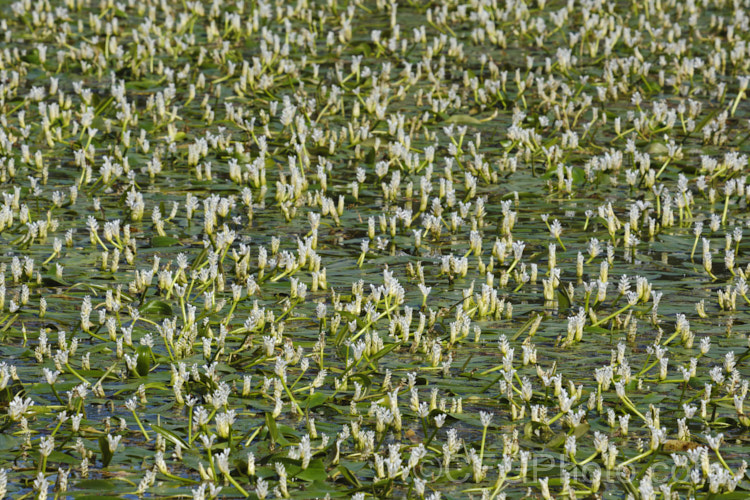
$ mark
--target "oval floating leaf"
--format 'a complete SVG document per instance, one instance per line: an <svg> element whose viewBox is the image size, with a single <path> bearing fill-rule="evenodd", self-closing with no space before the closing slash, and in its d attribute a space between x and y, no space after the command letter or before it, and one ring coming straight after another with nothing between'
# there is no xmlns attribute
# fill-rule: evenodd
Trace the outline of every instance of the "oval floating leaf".
<svg viewBox="0 0 750 500"><path fill-rule="evenodd" d="M465 114L455 114L457 115L452 115L445 120L445 123L453 124L468 125L480 125L481 121L473 116Z"/></svg>
<svg viewBox="0 0 750 500"><path fill-rule="evenodd" d="M156 248L176 246L181 244L179 239L173 237L167 236L155 236L151 238L151 246Z"/></svg>
<svg viewBox="0 0 750 500"><path fill-rule="evenodd" d="M146 315L151 315L170 316L173 314L172 310L172 306L168 303L164 301L156 300L152 300L140 308L140 313Z"/></svg>

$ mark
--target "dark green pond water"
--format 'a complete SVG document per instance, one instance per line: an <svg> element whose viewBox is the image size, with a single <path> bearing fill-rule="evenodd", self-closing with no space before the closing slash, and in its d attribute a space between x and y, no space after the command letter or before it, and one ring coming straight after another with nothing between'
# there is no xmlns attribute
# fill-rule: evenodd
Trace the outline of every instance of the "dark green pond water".
<svg viewBox="0 0 750 500"><path fill-rule="evenodd" d="M121 2L3 0L0 23L0 498L487 498L746 498L750 487L744 461L750 449L748 405L748 224L748 19L745 2L508 1L432 2L307 1Z"/></svg>

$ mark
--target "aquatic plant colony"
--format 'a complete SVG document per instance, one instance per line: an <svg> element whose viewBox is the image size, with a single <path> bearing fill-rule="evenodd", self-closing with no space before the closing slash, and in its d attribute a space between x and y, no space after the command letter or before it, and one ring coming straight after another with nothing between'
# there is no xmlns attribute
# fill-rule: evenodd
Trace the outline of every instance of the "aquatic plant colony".
<svg viewBox="0 0 750 500"><path fill-rule="evenodd" d="M390 2L385 0L184 0L21 0L3 3L0 19L0 426L0 498L483 498L739 499L748 497L750 268L748 162L750 57L748 0L495 0Z"/></svg>

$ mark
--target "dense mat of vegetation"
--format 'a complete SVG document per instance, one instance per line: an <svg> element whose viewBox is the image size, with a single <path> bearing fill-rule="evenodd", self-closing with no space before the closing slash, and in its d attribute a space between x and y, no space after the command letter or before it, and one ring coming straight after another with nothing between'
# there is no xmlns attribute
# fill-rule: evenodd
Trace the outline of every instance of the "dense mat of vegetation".
<svg viewBox="0 0 750 500"><path fill-rule="evenodd" d="M748 341L750 258L748 197L750 25L747 0L545 1L226 0L222 1L2 0L0 26L0 497L15 498L440 498L748 498L750 489L745 460L750 450Z"/></svg>

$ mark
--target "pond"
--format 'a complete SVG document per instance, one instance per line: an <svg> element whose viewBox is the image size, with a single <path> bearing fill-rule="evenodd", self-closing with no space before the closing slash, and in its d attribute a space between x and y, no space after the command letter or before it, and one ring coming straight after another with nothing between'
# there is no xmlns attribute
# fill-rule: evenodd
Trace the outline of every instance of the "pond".
<svg viewBox="0 0 750 500"><path fill-rule="evenodd" d="M0 373L0 497L15 498L510 498L746 498L750 493L746 459L750 451L748 298L748 156L748 19L743 2L492 0L421 2L383 0L156 2L4 1L0 29Z"/></svg>

